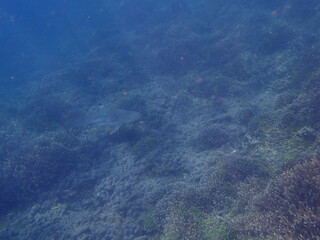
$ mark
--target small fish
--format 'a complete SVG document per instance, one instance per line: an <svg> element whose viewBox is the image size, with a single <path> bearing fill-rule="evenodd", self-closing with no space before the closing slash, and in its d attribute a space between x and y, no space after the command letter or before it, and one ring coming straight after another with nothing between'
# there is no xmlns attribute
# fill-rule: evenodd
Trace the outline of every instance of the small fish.
<svg viewBox="0 0 320 240"><path fill-rule="evenodd" d="M130 123L136 121L141 118L142 115L138 112L134 111L130 111L121 109L105 109L103 108L96 111L92 111L88 113L85 117L76 124L76 126L87 126L85 125L94 126L109 126L113 128L109 134L112 134L116 132L123 124Z"/></svg>

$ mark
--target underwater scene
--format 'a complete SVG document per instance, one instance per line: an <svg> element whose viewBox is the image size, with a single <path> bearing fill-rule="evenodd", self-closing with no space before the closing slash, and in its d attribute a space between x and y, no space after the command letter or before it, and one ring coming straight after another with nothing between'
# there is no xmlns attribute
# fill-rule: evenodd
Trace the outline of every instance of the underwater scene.
<svg viewBox="0 0 320 240"><path fill-rule="evenodd" d="M52 0L2 0L0 7L0 240L265 240L318 240L320 236L320 0Z"/></svg>

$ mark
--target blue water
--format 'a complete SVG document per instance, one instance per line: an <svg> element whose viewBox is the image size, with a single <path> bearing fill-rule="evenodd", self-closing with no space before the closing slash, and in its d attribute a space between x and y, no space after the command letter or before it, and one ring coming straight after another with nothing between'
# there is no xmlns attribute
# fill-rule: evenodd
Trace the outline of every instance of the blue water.
<svg viewBox="0 0 320 240"><path fill-rule="evenodd" d="M319 15L320 3L314 0L267 1L263 0L121 0L60 0L34 1L13 0L0 2L0 240L84 239L89 240L192 240L269 239L318 239L320 235L318 218L320 174L319 161L320 47Z"/></svg>

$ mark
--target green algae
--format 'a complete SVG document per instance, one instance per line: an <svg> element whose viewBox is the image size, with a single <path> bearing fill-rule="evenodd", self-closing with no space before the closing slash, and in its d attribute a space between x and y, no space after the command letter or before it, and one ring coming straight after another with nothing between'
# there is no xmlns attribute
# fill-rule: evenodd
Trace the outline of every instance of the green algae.
<svg viewBox="0 0 320 240"><path fill-rule="evenodd" d="M203 234L205 240L227 240L237 239L237 235L230 227L221 217L217 216L211 216L202 220Z"/></svg>
<svg viewBox="0 0 320 240"><path fill-rule="evenodd" d="M157 210L153 208L146 213L143 219L143 228L145 231L150 233L158 231L159 226L156 218L157 212Z"/></svg>

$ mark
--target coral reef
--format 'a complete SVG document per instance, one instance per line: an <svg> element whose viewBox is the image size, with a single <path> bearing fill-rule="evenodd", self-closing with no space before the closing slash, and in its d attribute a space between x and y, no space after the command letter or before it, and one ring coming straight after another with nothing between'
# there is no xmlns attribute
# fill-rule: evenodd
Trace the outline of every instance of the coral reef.
<svg viewBox="0 0 320 240"><path fill-rule="evenodd" d="M52 141L50 139L40 138L38 140L20 147L19 151L15 151L7 155L4 161L1 162L1 195L0 195L2 203L1 207L6 208L10 208L17 204L37 198L40 192L50 189L52 185L65 177L75 166L76 155L73 150Z"/></svg>
<svg viewBox="0 0 320 240"><path fill-rule="evenodd" d="M259 237L265 239L317 239L320 235L320 230L319 226L320 222L319 210L320 168L320 161L316 158L298 164L292 168L284 172L267 186L265 190L258 195L249 195L253 200L250 206L251 213L239 220L236 224L241 233L246 236Z"/></svg>
<svg viewBox="0 0 320 240"><path fill-rule="evenodd" d="M50 12L46 29L60 28L51 21L63 15L68 16L69 21L63 21L64 32L70 32L68 41L59 35L54 38L52 48L63 54L54 65L27 72L21 81L13 76L10 84L1 79L0 114L0 239L12 240L75 239L152 240L299 239L319 239L319 158L303 161L320 152L320 105L319 2L295 0L289 2L257 0L230 1L220 0L165 0L161 1L141 0L108 1L74 1L79 8L71 9L72 1L64 1L61 11L39 11L42 20ZM141 112L141 119L127 124L111 135L109 126L75 126L78 119L93 110L103 108ZM5 14L4 7L0 10L1 22L1 34L21 22ZM46 62L42 54L31 54L28 59L34 58ZM19 77L24 65L14 66ZM26 53L19 49L20 58L24 58ZM47 52L39 46L35 52ZM35 23L44 23L35 18ZM23 34L28 32L24 25ZM0 43L7 43L1 37Z"/></svg>
<svg viewBox="0 0 320 240"><path fill-rule="evenodd" d="M218 125L213 125L201 133L200 133L195 142L195 146L203 150L218 148L232 141L231 135L226 128L223 127Z"/></svg>

